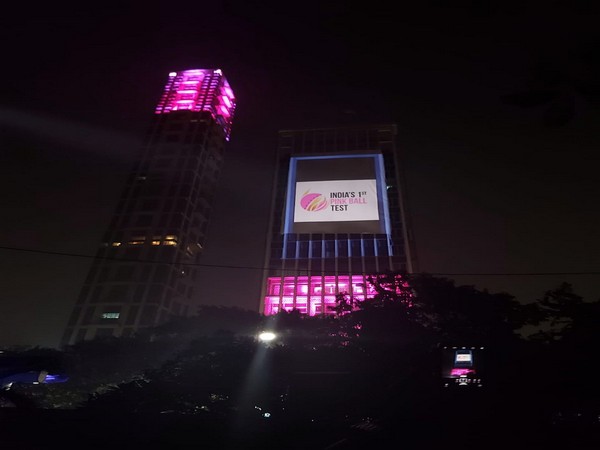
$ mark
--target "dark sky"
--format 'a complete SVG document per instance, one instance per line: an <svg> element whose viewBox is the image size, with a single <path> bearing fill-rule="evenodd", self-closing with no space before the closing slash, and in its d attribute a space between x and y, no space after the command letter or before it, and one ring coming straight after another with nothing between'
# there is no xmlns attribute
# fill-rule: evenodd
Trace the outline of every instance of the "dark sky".
<svg viewBox="0 0 600 450"><path fill-rule="evenodd" d="M277 131L283 128L324 127L346 123L397 122L408 187L407 193L421 271L444 274L566 273L562 275L451 275L458 283L512 293L523 302L532 301L564 280L572 283L579 294L593 301L600 296L599 275L570 273L600 273L598 150L600 141L598 99L600 73L598 13L594 2L417 2L423 6L409 7L397 2L360 4L353 9L344 2L258 2L222 2L216 5L187 2L163 2L159 9L147 4L92 9L12 7L11 14L3 14L0 122L2 143L0 247L93 256L113 211L169 71L191 68L222 68L237 96L237 112L209 233L204 263L232 268L204 268L202 302L257 309ZM0 345L22 344L56 346L92 259L45 253L0 249Z"/></svg>

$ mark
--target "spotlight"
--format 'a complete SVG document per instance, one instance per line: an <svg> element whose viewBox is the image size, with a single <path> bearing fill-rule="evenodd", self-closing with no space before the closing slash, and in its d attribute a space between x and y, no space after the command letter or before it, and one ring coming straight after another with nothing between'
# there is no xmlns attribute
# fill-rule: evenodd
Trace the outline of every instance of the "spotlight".
<svg viewBox="0 0 600 450"><path fill-rule="evenodd" d="M258 336L258 339L263 342L270 342L274 340L277 336L275 333L268 331L263 331L265 332L261 332Z"/></svg>

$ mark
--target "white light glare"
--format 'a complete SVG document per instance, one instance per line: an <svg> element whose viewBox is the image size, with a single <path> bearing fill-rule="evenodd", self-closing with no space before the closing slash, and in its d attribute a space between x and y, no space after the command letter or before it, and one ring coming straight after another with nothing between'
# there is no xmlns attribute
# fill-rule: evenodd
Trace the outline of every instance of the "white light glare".
<svg viewBox="0 0 600 450"><path fill-rule="evenodd" d="M258 336L259 340L260 340L264 342L268 342L272 341L276 338L276 334L272 332L261 332Z"/></svg>

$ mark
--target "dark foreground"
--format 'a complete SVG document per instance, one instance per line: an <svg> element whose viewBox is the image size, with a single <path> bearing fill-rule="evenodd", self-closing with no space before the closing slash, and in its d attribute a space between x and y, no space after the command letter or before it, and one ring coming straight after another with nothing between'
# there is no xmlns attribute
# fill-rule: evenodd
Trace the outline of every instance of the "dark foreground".
<svg viewBox="0 0 600 450"><path fill-rule="evenodd" d="M597 416L587 411L566 410L544 413L526 402L500 405L486 402L484 398L471 398L461 393L408 411L399 403L396 411L387 411L383 418L329 420L323 416L316 415L314 420L306 416L278 418L274 416L265 418L258 415L234 416L229 420L217 420L201 415L183 415L167 412L156 415L121 415L117 410L110 413L85 410L68 411L10 408L0 408L0 449L173 449L311 449L334 450L367 449L562 449L600 449L600 423Z"/></svg>

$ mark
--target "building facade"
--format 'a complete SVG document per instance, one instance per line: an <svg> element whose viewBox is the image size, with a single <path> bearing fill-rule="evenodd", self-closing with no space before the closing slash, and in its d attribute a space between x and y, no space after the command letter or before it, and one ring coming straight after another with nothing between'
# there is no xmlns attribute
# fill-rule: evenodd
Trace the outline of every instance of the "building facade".
<svg viewBox="0 0 600 450"><path fill-rule="evenodd" d="M337 294L348 294L359 302L375 294L366 277L392 272L413 273L416 269L413 239L408 217L403 176L396 145L397 127L393 124L384 124L320 129L288 130L280 131L269 226L266 245L260 312L268 316L283 310L295 309L310 315L334 314Z"/></svg>
<svg viewBox="0 0 600 450"><path fill-rule="evenodd" d="M235 97L228 82L219 69L198 69L171 72L142 145L141 157L134 167L70 317L62 341L63 345L104 336L128 336L140 328L156 325L175 315L187 315L194 292L196 275L195 266L203 250L213 195L222 167L224 146L229 139L235 108Z"/></svg>

